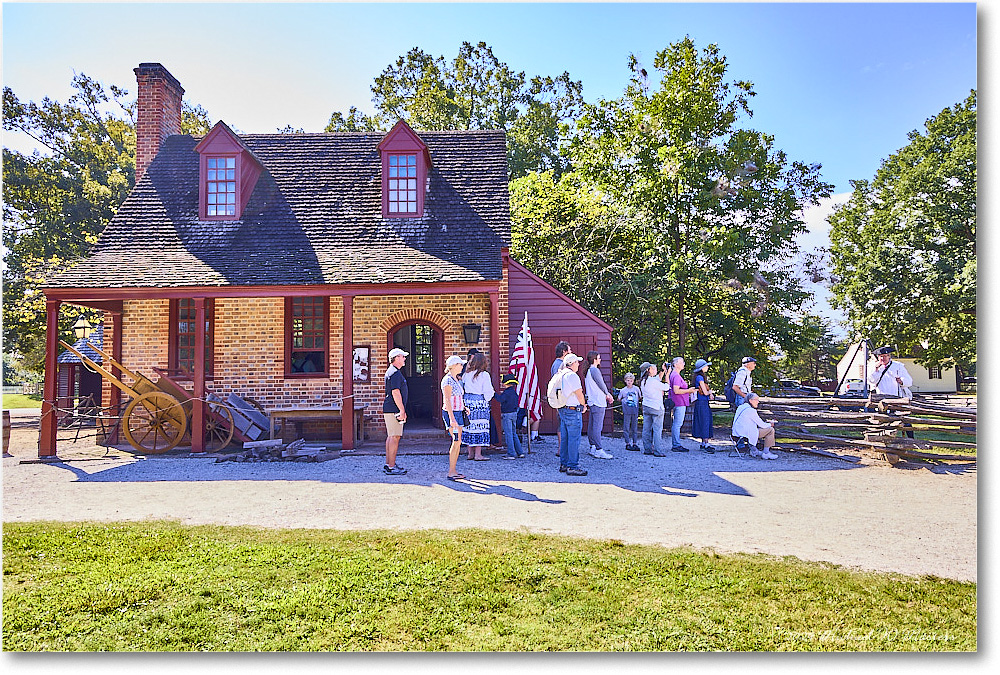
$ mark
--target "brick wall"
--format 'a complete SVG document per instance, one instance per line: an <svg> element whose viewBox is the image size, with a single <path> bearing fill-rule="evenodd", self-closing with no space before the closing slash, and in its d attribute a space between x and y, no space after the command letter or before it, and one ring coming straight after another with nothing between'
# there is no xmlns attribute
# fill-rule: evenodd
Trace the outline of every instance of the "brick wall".
<svg viewBox="0 0 1000 675"><path fill-rule="evenodd" d="M257 400L266 409L302 404L319 407L340 404L343 387L343 303L341 297L330 297L330 357L328 377L303 379L284 378L284 298L217 298L214 302L214 374L207 386L222 397L234 392ZM369 429L380 430L382 401L384 397L382 376L387 367L389 332L398 324L415 319L442 328L445 359L453 353L464 356L468 348L464 341L462 325L469 322L483 325L479 349L488 350L491 332L489 294L473 294L370 296L355 296L353 313L354 333L353 344L371 346L370 382L353 384L356 400L368 404ZM134 300L124 302L122 364L155 380L154 367L165 367L168 362L169 300ZM500 330L500 372L505 372L509 357L509 336ZM507 325L505 276L500 295L500 328Z"/></svg>

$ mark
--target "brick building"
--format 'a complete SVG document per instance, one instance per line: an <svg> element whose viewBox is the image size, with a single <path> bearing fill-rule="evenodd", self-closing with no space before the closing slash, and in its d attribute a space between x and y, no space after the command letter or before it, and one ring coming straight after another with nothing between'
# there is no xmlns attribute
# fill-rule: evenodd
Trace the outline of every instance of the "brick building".
<svg viewBox="0 0 1000 675"><path fill-rule="evenodd" d="M266 410L299 403L330 407L354 399L382 435L381 406L387 352L396 345L410 352L407 369L413 420L433 423L441 402L438 387L446 356L465 353L473 344L489 355L494 382L508 363L511 331L507 294L510 230L505 139L500 131L415 132L401 120L389 133L236 134L221 120L201 139L179 133L183 88L161 64L141 64L135 71L138 83L136 185L89 256L51 281L46 290L49 344L45 401L54 401L59 309L66 303L104 310L104 347L128 369L147 374L155 367L189 378L188 386L198 400L209 390L225 396L231 392L256 399ZM56 453L55 425L44 404L39 455ZM121 392L104 383L104 405L115 404ZM343 447L354 447L354 425L343 424ZM195 403L191 426L205 428L200 404ZM203 449L199 434L193 434L192 451ZM356 368L355 359L367 355L367 368Z"/></svg>

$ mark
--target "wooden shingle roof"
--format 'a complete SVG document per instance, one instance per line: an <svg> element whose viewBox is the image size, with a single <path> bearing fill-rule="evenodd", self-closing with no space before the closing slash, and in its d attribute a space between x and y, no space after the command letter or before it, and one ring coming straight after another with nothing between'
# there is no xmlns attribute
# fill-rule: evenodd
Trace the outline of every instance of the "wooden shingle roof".
<svg viewBox="0 0 1000 675"><path fill-rule="evenodd" d="M101 236L92 254L46 284L53 288L93 288L400 283L500 280L502 248L510 245L510 227L505 138L500 131L420 132L434 161L422 218L383 218L381 214L381 163L377 147L382 134L354 133L242 135L241 140L265 168L238 222L199 221L198 208L199 155L194 149L200 139L182 135L169 136L144 175Z"/></svg>

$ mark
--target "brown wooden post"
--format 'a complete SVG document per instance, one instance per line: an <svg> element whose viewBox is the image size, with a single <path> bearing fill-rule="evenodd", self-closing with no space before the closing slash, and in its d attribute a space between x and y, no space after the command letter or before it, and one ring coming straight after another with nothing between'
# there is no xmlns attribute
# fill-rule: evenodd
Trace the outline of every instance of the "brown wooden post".
<svg viewBox="0 0 1000 675"><path fill-rule="evenodd" d="M194 299L196 315L195 344L194 373L194 398L192 402L191 436L192 442L191 449L192 453L200 453L205 451L204 442L205 429L204 406L206 371L205 355L206 337L206 301L204 297Z"/></svg>
<svg viewBox="0 0 1000 675"><path fill-rule="evenodd" d="M353 295L343 295L342 299L343 311L343 343L342 347L343 359L343 384L342 388L343 396L341 416L342 436L342 450L353 450L355 446L355 429L353 383Z"/></svg>
<svg viewBox="0 0 1000 675"><path fill-rule="evenodd" d="M46 299L47 329L46 338L45 378L44 382L38 448L38 457L54 457L57 453L57 418L55 412L55 403L57 395L58 367L58 352L60 301Z"/></svg>

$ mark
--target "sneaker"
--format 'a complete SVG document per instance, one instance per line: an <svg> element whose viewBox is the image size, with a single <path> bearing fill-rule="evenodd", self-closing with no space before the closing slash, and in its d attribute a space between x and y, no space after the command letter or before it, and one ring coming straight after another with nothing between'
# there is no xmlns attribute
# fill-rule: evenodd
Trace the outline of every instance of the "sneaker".
<svg viewBox="0 0 1000 675"><path fill-rule="evenodd" d="M750 457L752 458L761 459L762 455L761 451L755 447L751 447L749 453Z"/></svg>
<svg viewBox="0 0 1000 675"><path fill-rule="evenodd" d="M672 452L687 452L690 450L689 449L683 446L673 446L671 449Z"/></svg>
<svg viewBox="0 0 1000 675"><path fill-rule="evenodd" d="M716 450L713 446L709 445L702 445L701 448L702 451L708 454L714 454Z"/></svg>
<svg viewBox="0 0 1000 675"><path fill-rule="evenodd" d="M588 452L589 455L596 458L602 458L602 450L599 449L592 445Z"/></svg>
<svg viewBox="0 0 1000 675"><path fill-rule="evenodd" d="M519 459L522 459L526 457L526 454L522 454L524 453L517 455L518 460Z"/></svg>
<svg viewBox="0 0 1000 675"><path fill-rule="evenodd" d="M507 454L503 455L502 459L507 460L513 460L517 459L517 456L511 455L505 455Z"/></svg>
<svg viewBox="0 0 1000 675"><path fill-rule="evenodd" d="M544 443L546 442L545 438L540 435L538 435L531 438L531 442L534 443Z"/></svg>
<svg viewBox="0 0 1000 675"><path fill-rule="evenodd" d="M566 468L566 474L570 476L585 476L589 473L585 469L579 468Z"/></svg>
<svg viewBox="0 0 1000 675"><path fill-rule="evenodd" d="M407 473L407 469L397 465L397 466L390 467L384 464L383 471L386 475L403 475Z"/></svg>
<svg viewBox="0 0 1000 675"><path fill-rule="evenodd" d="M614 459L613 455L603 449L599 449L597 457L601 459Z"/></svg>
<svg viewBox="0 0 1000 675"><path fill-rule="evenodd" d="M760 454L761 459L769 460L773 460L779 457L768 449L764 449Z"/></svg>
<svg viewBox="0 0 1000 675"><path fill-rule="evenodd" d="M652 450L644 449L642 450L642 454L647 455L653 455L654 453Z"/></svg>
<svg viewBox="0 0 1000 675"><path fill-rule="evenodd" d="M567 472L568 468L566 465L560 464L559 469L560 472L565 473Z"/></svg>

